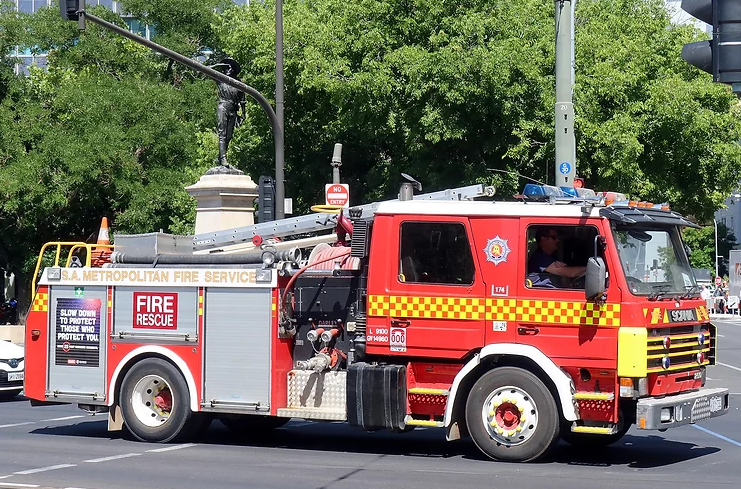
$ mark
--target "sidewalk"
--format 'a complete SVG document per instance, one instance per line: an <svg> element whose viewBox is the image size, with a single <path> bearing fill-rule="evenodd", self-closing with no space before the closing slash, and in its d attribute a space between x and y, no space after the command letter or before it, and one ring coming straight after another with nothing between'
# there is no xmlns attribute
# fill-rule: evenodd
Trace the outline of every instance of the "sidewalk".
<svg viewBox="0 0 741 489"><path fill-rule="evenodd" d="M710 313L709 315L711 319L722 319L731 320L735 319L737 320L741 320L741 315L737 314L728 314L714 313Z"/></svg>

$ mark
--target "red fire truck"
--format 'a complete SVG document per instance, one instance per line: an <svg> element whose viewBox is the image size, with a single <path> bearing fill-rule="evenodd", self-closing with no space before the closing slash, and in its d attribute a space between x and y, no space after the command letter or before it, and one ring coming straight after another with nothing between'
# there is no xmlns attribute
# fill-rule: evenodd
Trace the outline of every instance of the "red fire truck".
<svg viewBox="0 0 741 489"><path fill-rule="evenodd" d="M663 430L725 414L729 407L728 389L706 387L706 367L715 363L717 334L699 293L680 233L682 226L697 226L664 205L628 201L616 194L555 196L552 188L532 186L516 203L476 199L491 193L481 185L415 196L406 182L396 200L350 208L345 215L323 207L315 214L190 238L163 234L117 235L109 263L102 266L53 266L43 270L27 322L25 395L35 404L75 403L89 412L108 412L110 430L125 427L139 440L158 443L186 439L216 417L231 429L250 431L279 427L291 418L340 421L369 430L442 427L450 440L469 436L484 453L495 460L532 461L544 455L561 437L574 445L612 444L633 425L642 430ZM532 256L542 241L553 240L551 257L560 265L585 270L567 277L532 267Z"/></svg>

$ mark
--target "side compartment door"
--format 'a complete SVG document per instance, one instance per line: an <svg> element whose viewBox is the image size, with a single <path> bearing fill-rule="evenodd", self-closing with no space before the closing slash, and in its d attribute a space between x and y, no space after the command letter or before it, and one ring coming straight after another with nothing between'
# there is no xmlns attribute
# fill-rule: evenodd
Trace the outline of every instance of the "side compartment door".
<svg viewBox="0 0 741 489"><path fill-rule="evenodd" d="M204 402L206 406L215 408L224 407L241 408L256 411L266 411L270 409L272 288L233 288L206 287L205 300L204 343L205 352L204 363Z"/></svg>
<svg viewBox="0 0 741 489"><path fill-rule="evenodd" d="M460 358L475 348L482 346L484 337L485 300L484 289L473 247L470 223L466 217L432 216L395 216L388 235L388 258L383 265L387 287L384 294L374 294L369 297L368 352L395 355L411 355L444 358Z"/></svg>

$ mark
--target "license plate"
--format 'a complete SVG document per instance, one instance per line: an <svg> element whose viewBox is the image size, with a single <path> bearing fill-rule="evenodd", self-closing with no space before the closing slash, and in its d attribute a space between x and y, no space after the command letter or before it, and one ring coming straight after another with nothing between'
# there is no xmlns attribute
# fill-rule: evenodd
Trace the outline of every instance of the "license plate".
<svg viewBox="0 0 741 489"><path fill-rule="evenodd" d="M24 372L9 372L8 375L8 381L20 381L24 380Z"/></svg>
<svg viewBox="0 0 741 489"><path fill-rule="evenodd" d="M713 396L709 398L710 410L712 412L716 412L721 410L723 406L723 402L721 396Z"/></svg>

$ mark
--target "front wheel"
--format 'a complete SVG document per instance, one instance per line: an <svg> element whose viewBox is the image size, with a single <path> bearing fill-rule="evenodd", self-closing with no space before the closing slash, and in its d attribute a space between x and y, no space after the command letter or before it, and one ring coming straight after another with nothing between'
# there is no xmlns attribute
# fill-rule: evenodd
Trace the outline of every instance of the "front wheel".
<svg viewBox="0 0 741 489"><path fill-rule="evenodd" d="M120 403L123 419L128 429L134 437L141 441L163 443L186 437L200 425L202 420L194 417L189 405L189 391L185 380L179 371L167 361L157 358L151 358L141 361L132 367L123 379L120 394Z"/></svg>
<svg viewBox="0 0 741 489"><path fill-rule="evenodd" d="M531 373L522 369L513 367L500 367L486 373L475 383L468 397L466 405L466 421L469 432L474 442L483 453L495 460L515 462L533 461L545 455L557 443L559 436L559 411L551 392L539 378Z"/></svg>

